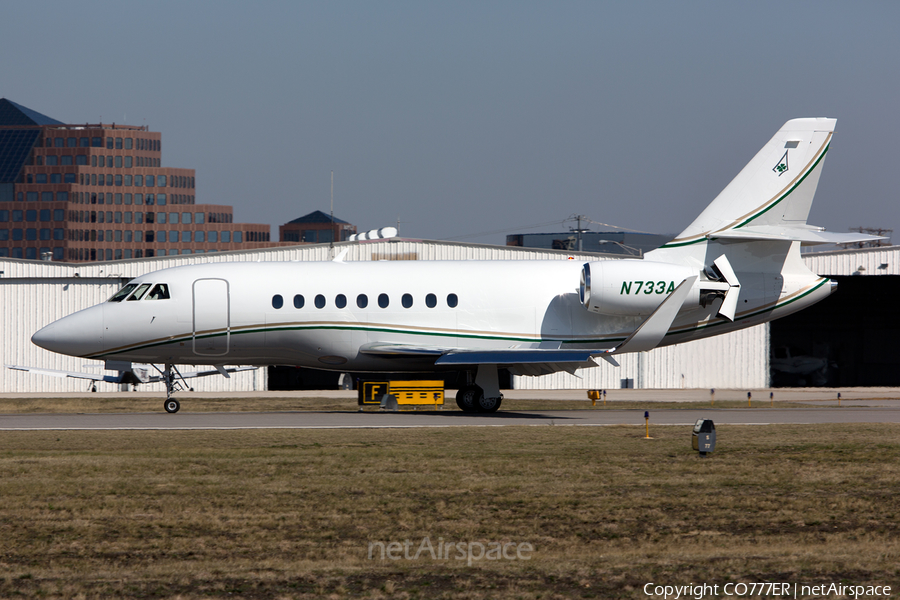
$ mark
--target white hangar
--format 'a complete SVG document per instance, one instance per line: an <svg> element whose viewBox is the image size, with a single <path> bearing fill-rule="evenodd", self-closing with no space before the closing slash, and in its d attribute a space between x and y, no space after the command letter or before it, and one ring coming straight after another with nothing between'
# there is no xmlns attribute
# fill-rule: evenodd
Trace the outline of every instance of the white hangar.
<svg viewBox="0 0 900 600"><path fill-rule="evenodd" d="M333 252L348 251L345 261L402 260L602 260L614 257L587 253L395 238L336 243L333 250L328 244L292 246L245 251L183 255L107 262L60 263L0 258L0 304L4 307L0 329L0 361L5 365L22 365L62 371L103 372L103 363L53 354L30 343L31 335L45 325L68 314L106 300L128 280L146 272L198 262L315 261L330 260ZM770 382L770 323L717 337L620 357L619 369L606 364L572 374L560 373L539 377L514 376L511 382L514 388L531 389L653 388L765 388ZM827 275L877 274L896 275L900 272L900 246L805 255L806 263L817 273ZM0 373L0 392L58 392L86 390L89 381L3 369ZM268 390L268 377L265 369L235 373L230 379L215 375L190 381L197 391ZM100 383L98 389L106 392L120 389L118 384ZM162 384L151 384L145 389L163 391Z"/></svg>

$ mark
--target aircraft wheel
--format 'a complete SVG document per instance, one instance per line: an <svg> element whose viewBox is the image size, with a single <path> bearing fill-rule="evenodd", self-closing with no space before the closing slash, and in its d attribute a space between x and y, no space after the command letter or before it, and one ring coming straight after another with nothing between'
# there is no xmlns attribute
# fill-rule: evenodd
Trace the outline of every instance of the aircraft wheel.
<svg viewBox="0 0 900 600"><path fill-rule="evenodd" d="M164 405L166 412L171 413L177 413L180 407L180 403L174 398L170 398L166 400Z"/></svg>
<svg viewBox="0 0 900 600"><path fill-rule="evenodd" d="M481 395L476 405L478 412L487 413L494 413L499 409L502 401L502 397L488 398L483 395Z"/></svg>
<svg viewBox="0 0 900 600"><path fill-rule="evenodd" d="M476 412L479 399L483 397L483 393L480 387L472 385L459 389L456 396L456 401L459 408L464 412Z"/></svg>

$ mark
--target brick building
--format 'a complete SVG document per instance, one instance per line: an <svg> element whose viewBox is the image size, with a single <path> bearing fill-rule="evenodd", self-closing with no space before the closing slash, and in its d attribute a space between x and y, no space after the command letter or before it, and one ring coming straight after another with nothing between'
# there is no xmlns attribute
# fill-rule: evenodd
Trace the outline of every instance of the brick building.
<svg viewBox="0 0 900 600"><path fill-rule="evenodd" d="M196 177L193 169L162 167L160 134L143 127L108 124L65 124L5 99L0 99L0 257L76 262L110 260L271 247L269 224L233 223L232 206L196 203Z"/></svg>

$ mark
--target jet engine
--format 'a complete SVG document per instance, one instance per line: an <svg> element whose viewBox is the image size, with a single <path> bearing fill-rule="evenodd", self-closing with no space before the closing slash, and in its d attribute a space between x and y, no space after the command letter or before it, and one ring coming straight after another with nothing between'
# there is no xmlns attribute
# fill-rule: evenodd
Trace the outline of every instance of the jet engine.
<svg viewBox="0 0 900 600"><path fill-rule="evenodd" d="M585 263L581 272L580 300L590 312L608 315L633 316L650 315L674 289L689 276L696 275L696 271L686 266L642 260L625 259ZM684 304L684 308L693 308L699 306L700 296L700 288L695 284Z"/></svg>
<svg viewBox="0 0 900 600"><path fill-rule="evenodd" d="M587 310L598 314L628 316L642 316L651 314L685 278L698 274L692 268L674 264L640 260L624 259L585 263L581 270L580 299ZM740 292L740 283L726 256L722 255L702 271L705 278L696 280L680 310L711 306L715 300L721 300L716 315L733 322Z"/></svg>

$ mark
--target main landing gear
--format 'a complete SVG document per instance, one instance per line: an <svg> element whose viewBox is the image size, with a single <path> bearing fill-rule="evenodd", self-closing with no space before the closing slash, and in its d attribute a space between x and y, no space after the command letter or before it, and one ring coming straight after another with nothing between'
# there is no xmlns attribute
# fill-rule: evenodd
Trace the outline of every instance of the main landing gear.
<svg viewBox="0 0 900 600"><path fill-rule="evenodd" d="M457 404L463 412L471 413L475 412L488 413L495 413L501 407L502 397L499 388L497 369L497 365L479 365L474 384L470 384L460 389L457 394L456 399Z"/></svg>
<svg viewBox="0 0 900 600"><path fill-rule="evenodd" d="M456 398L456 402L458 406L463 412L472 413L476 412L489 413L494 413L499 409L502 401L502 395L498 397L487 397L482 389L476 385L469 385L460 389L457 393Z"/></svg>

